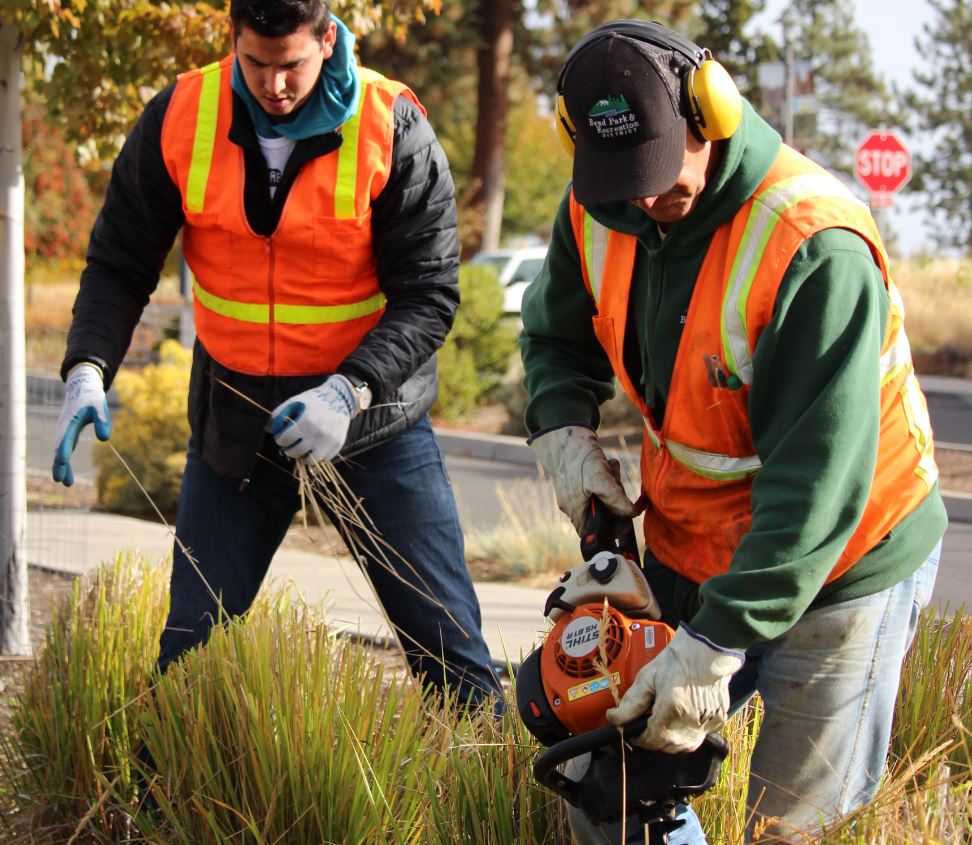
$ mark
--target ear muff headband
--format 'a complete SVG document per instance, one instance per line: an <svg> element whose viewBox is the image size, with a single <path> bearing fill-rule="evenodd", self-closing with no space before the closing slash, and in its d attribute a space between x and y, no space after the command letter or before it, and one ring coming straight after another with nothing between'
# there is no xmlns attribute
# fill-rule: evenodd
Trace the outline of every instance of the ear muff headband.
<svg viewBox="0 0 972 845"><path fill-rule="evenodd" d="M742 117L742 98L732 78L721 64L714 60L709 50L700 47L690 40L656 22L631 19L624 19L599 26L582 39L569 53L558 78L556 112L558 136L569 155L573 155L576 131L567 111L563 96L563 84L574 59L590 47L614 33L676 52L688 60L690 66L683 78L683 112L695 136L702 141L715 141L730 137L737 129Z"/></svg>
<svg viewBox="0 0 972 845"><path fill-rule="evenodd" d="M574 153L576 136L576 129L568 114L563 95L558 93L556 101L556 124L557 134L562 146L569 156L573 157Z"/></svg>

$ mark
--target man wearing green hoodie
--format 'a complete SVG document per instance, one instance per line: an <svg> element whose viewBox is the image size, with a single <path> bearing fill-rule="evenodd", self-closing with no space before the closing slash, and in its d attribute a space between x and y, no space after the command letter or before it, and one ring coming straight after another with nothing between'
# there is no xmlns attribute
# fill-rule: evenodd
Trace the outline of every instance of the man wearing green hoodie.
<svg viewBox="0 0 972 845"><path fill-rule="evenodd" d="M557 213L546 265L523 299L521 348L529 400L525 415L532 447L555 484L558 502L580 534L592 496L623 517L644 513L646 575L676 636L662 654L642 670L608 719L618 725L651 711L638 745L671 753L694 749L756 691L762 695L766 716L751 760L749 835L793 839L869 800L882 774L902 661L933 585L946 516L937 486L930 427L902 325L903 312L881 240L867 209L833 176L788 147L739 95L729 77L705 50L656 23L620 20L594 30L573 49L560 75L558 119L573 154L573 181ZM600 404L613 395L615 381L644 416L641 498L630 502L596 438ZM594 830L581 812L570 812L577 842L619 841L620 826ZM693 813L684 807L672 843L706 842ZM634 823L628 842L643 841Z"/></svg>

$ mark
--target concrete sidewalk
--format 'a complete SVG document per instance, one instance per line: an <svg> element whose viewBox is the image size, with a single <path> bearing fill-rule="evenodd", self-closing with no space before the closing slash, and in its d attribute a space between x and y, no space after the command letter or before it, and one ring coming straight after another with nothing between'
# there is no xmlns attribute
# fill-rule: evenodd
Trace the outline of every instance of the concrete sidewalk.
<svg viewBox="0 0 972 845"><path fill-rule="evenodd" d="M29 563L79 575L93 570L123 550L139 551L147 563L164 562L170 557L173 541L173 530L161 524L102 512L78 513L47 510L43 512L29 511L27 521L27 558ZM365 576L349 559L282 548L275 555L269 571L268 582L272 586L291 583L309 603L323 602L329 623L370 636L388 637L390 633ZM492 655L496 660L517 662L531 650L543 628L542 610L548 591L496 583L477 583L475 587L482 607L484 634ZM70 536L80 524L86 534L86 542L78 542L72 555L58 554L48 538Z"/></svg>

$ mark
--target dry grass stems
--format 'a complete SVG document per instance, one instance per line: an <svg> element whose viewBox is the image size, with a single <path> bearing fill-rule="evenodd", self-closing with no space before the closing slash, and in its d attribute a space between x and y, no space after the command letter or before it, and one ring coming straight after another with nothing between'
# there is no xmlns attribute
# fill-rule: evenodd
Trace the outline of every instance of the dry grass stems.
<svg viewBox="0 0 972 845"><path fill-rule="evenodd" d="M381 602L369 573L369 565L381 566L404 586L440 609L463 637L469 636L442 601L438 599L412 564L383 538L359 498L355 496L333 463L310 458L294 460L294 476L298 483L304 527L307 528L307 513L311 512L321 530L333 523L371 587L376 607L392 633L403 657L407 651L401 640L406 640L413 653L417 650L433 660L444 662L443 655L433 653L419 643L406 632L395 626ZM216 379L219 384L269 415L270 411L226 382ZM462 667L450 667L461 675ZM404 577L407 572L411 579Z"/></svg>

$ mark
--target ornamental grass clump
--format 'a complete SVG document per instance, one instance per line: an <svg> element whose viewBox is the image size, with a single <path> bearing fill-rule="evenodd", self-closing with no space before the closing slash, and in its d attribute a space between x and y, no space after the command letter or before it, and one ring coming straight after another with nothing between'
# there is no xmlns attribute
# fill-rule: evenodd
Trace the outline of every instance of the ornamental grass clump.
<svg viewBox="0 0 972 845"><path fill-rule="evenodd" d="M164 570L144 567L136 556L121 554L88 582L77 581L69 600L55 608L38 661L28 675L13 718L12 730L0 739L0 772L9 789L2 802L15 830L29 830L37 837L43 830L72 832L79 827L106 833L118 830L122 821L117 805L129 803L136 792L131 752L138 741L138 712L144 705L167 608Z"/></svg>
<svg viewBox="0 0 972 845"><path fill-rule="evenodd" d="M527 480L520 480L506 485L497 485L496 491L502 514L501 523L489 530L471 530L466 533L466 558L475 568L478 580L515 581L543 576L549 579L551 573L563 572L580 562L577 534L567 519L558 509L552 488L549 484L539 485Z"/></svg>
<svg viewBox="0 0 972 845"><path fill-rule="evenodd" d="M136 816L139 827L155 841L199 845L207 843L341 842L356 843L422 841L413 837L425 824L427 780L441 778L449 736L439 722L428 718L420 688L408 675L390 673L369 652L345 639L336 639L315 611L283 597L259 599L246 618L215 629L206 647L190 653L157 681L153 704L145 712L140 730L156 766L144 773L157 810Z"/></svg>
<svg viewBox="0 0 972 845"><path fill-rule="evenodd" d="M972 617L966 615L965 608L961 608L952 616L932 610L926 611L916 633L915 641L903 667L900 692L895 711L895 729L891 749L892 760L910 764L944 745L947 749L947 761L953 770L972 780L972 645Z"/></svg>
<svg viewBox="0 0 972 845"><path fill-rule="evenodd" d="M442 772L437 782L429 781L428 803L429 813L428 827L420 841L429 845L451 845L456 842L477 845L497 845L503 843L522 845L565 845L570 842L564 804L554 793L538 784L532 773L533 760L538 747L517 714L509 709L500 721L478 719L459 722L449 727L451 741L443 756Z"/></svg>
<svg viewBox="0 0 972 845"><path fill-rule="evenodd" d="M531 767L538 747L513 711L498 719L431 698L403 668L331 631L320 611L283 592L261 594L248 616L216 625L206 646L192 650L160 679L152 674L158 639L165 616L166 570L142 567L135 558L121 558L98 573L55 612L43 652L28 677L11 730L1 741L0 838L19 843L86 845L142 839L157 845L267 845L271 843L557 845L569 843L563 802L535 782ZM894 845L972 841L972 778L968 761L972 627L964 617L946 618L924 614L902 685L889 770L873 802L804 840L810 845ZM693 802L711 842L741 842L746 825L745 794L749 759L762 715L757 697L724 730L731 750L713 790Z"/></svg>

